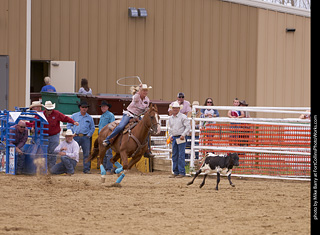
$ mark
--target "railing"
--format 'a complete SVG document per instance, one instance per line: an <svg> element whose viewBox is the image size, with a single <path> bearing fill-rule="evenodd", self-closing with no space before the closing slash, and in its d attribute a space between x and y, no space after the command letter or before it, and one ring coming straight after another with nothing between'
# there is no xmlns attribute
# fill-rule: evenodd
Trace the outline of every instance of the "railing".
<svg viewBox="0 0 320 235"><path fill-rule="evenodd" d="M217 154L223 154L231 152L238 152L240 159L240 166L233 171L237 174L244 175L270 177L295 177L306 178L310 177L310 143L311 139L310 126L310 120L306 119L292 118L230 118L226 117L212 118L197 118L190 118L192 130L187 141L190 143L190 148L186 150L186 161L190 168L190 173L194 172L198 167L206 152L214 152ZM156 158L160 158L171 159L171 145L166 143L169 128L168 123L169 115L160 115L162 136L151 136L152 143L151 147ZM311 108L306 107L237 107L236 109L240 110L254 112L277 113L285 113L297 116L310 113L305 111ZM194 106L193 111L196 109L206 109L229 110L236 108L233 106ZM100 118L100 115L92 115L93 118ZM119 119L123 116L116 116L115 119ZM197 130L196 126L201 126Z"/></svg>

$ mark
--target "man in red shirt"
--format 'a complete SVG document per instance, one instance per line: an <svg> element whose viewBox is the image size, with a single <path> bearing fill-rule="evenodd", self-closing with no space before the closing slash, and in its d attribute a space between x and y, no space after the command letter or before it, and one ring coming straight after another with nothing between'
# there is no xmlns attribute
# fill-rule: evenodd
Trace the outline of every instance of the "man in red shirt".
<svg viewBox="0 0 320 235"><path fill-rule="evenodd" d="M47 164L49 171L56 163L56 156L54 153L55 148L59 145L59 140L61 128L60 127L60 122L66 122L71 123L77 126L80 124L67 116L56 110L53 109L55 109L55 105L54 103L53 105L51 101L46 101L44 106L45 110L43 112L49 124L48 125L44 125L44 128L49 128L43 132L49 134L48 139L47 163Z"/></svg>

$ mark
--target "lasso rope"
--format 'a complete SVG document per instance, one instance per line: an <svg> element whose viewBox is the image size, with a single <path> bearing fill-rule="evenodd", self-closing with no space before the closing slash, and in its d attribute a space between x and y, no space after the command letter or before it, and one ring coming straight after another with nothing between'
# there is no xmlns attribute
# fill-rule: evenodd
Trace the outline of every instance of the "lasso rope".
<svg viewBox="0 0 320 235"><path fill-rule="evenodd" d="M138 86L140 84L142 84L142 82L139 76L127 76L129 77L125 77L119 78L116 82L117 84L121 86ZM138 79L140 83L138 85L134 84L133 85L129 85L118 83L122 80L127 79L130 78L137 78Z"/></svg>

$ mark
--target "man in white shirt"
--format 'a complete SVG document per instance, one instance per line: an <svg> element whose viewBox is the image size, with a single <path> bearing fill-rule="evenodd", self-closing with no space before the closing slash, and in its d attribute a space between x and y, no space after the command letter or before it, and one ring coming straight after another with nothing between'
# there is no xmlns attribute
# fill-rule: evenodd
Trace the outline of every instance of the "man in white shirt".
<svg viewBox="0 0 320 235"><path fill-rule="evenodd" d="M65 136L65 140L62 142L55 148L54 153L58 153L61 157L61 162L53 166L50 170L51 174L61 174L65 173L70 176L73 174L76 166L77 162L79 162L79 146L77 142L73 139L74 135L70 129L69 128L66 132Z"/></svg>
<svg viewBox="0 0 320 235"><path fill-rule="evenodd" d="M172 114L169 118L169 134L171 139L172 145L172 152L173 174L170 178L181 178L185 176L185 155L186 141L185 136L189 133L191 128L190 123L186 115L180 112L181 106L178 102L173 102L170 106L171 111L172 109Z"/></svg>

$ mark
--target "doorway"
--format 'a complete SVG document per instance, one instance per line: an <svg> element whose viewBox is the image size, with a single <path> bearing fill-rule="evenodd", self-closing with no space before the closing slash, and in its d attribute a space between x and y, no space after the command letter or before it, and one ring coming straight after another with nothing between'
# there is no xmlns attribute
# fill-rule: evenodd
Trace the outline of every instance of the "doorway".
<svg viewBox="0 0 320 235"><path fill-rule="evenodd" d="M45 85L44 81L44 77L49 76L50 70L49 72L50 65L50 61L46 60L47 61L31 61L31 69L30 88L30 93L36 93L40 92L42 87Z"/></svg>
<svg viewBox="0 0 320 235"><path fill-rule="evenodd" d="M0 85L1 83L0 90L0 110L8 109L8 94L9 74L9 56L5 55L0 55Z"/></svg>

